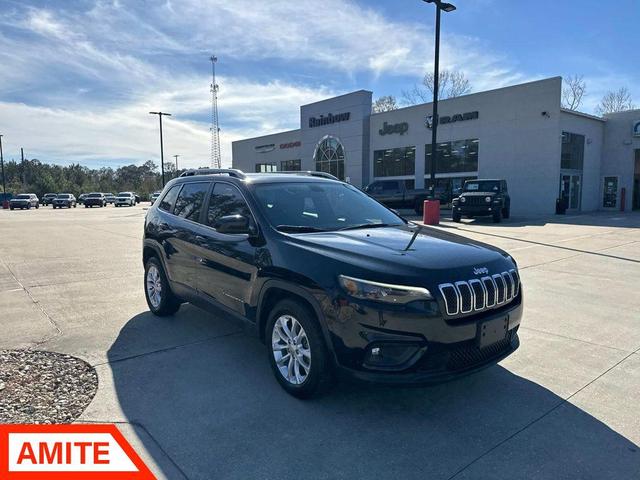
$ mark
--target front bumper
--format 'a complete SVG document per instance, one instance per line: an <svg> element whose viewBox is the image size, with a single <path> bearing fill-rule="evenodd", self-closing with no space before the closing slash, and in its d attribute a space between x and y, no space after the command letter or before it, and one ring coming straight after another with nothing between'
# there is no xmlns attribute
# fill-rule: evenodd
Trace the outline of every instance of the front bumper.
<svg viewBox="0 0 640 480"><path fill-rule="evenodd" d="M452 208L453 212L459 213L462 215L470 215L487 216L492 215L495 211L499 211L501 208L501 204L493 204L468 206L463 204L455 204Z"/></svg>
<svg viewBox="0 0 640 480"><path fill-rule="evenodd" d="M515 351L519 347L518 330L522 315L522 291L516 298L504 306L462 318L443 318L439 312L405 307L398 310L380 310L378 306L350 302L337 308L335 317L328 320L328 325L338 369L342 375L369 382L396 384L424 384L442 382L472 373L495 364ZM480 349L478 337L480 326L491 321L505 322L507 330L505 337ZM379 354L374 357L373 350L380 348ZM386 354L391 361L385 361Z"/></svg>

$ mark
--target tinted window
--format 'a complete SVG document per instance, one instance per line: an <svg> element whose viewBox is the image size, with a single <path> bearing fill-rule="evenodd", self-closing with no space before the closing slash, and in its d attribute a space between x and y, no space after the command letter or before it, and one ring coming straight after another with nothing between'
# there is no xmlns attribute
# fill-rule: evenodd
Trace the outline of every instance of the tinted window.
<svg viewBox="0 0 640 480"><path fill-rule="evenodd" d="M167 192L162 200L159 205L159 208L163 210L168 212L172 212L176 199L182 185L175 185Z"/></svg>
<svg viewBox="0 0 640 480"><path fill-rule="evenodd" d="M207 225L214 227L217 221L220 217L239 214L247 217L252 218L249 208L238 189L232 185L224 183L216 183L212 192L207 213Z"/></svg>
<svg viewBox="0 0 640 480"><path fill-rule="evenodd" d="M393 191L394 192L399 190L399 188L398 181L384 181L380 183L382 184L382 190L386 192L389 192Z"/></svg>
<svg viewBox="0 0 640 480"><path fill-rule="evenodd" d="M362 225L381 223L399 225L403 223L400 218L371 198L350 185L334 182L294 182L288 183L259 184L255 186L255 197L273 227L284 226L310 227L326 230L334 230Z"/></svg>
<svg viewBox="0 0 640 480"><path fill-rule="evenodd" d="M203 206L205 197L211 183L205 182L201 183L186 183L183 187L178 196L175 203L174 214L181 217L194 221L199 221L200 214Z"/></svg>
<svg viewBox="0 0 640 480"><path fill-rule="evenodd" d="M378 177L408 175L413 175L415 171L415 146L382 150L378 150L374 151L374 176Z"/></svg>

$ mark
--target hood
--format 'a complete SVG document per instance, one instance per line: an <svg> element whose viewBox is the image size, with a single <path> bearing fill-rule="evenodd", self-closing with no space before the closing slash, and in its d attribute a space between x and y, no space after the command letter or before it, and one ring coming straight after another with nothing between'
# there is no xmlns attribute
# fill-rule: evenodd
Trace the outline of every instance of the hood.
<svg viewBox="0 0 640 480"><path fill-rule="evenodd" d="M516 267L506 252L494 247L463 237L432 228L424 227L407 250L416 230L407 226L396 227L361 229L350 231L302 234L290 235L290 242L300 247L351 265L356 269L363 268L372 272L380 279L400 276L424 278L425 273L436 275L438 282L447 277L447 281L473 278L477 276L475 269L488 269L490 274L501 272Z"/></svg>

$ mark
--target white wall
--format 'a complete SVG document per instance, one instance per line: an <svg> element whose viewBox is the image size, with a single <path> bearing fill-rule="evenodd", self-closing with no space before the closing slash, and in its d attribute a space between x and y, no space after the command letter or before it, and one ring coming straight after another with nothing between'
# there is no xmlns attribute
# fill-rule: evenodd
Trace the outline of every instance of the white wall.
<svg viewBox="0 0 640 480"><path fill-rule="evenodd" d="M256 163L276 163L278 170L281 170L280 163L283 160L302 159L302 147L284 148L280 146L301 140L300 129L243 140L232 142L232 167L242 170L247 173L254 172ZM258 146L269 145L274 144L274 149L263 153L254 148Z"/></svg>
<svg viewBox="0 0 640 480"><path fill-rule="evenodd" d="M561 147L560 110L561 78L557 77L534 82L440 101L439 106L439 116L476 111L480 112L478 119L440 125L438 129L438 142L479 138L479 176L485 178L504 178L508 181L514 214L536 214L553 213L558 192ZM421 186L424 173L425 144L431 143L431 131L425 127L425 117L433 111L430 103L372 115L370 131L371 138L370 167L373 173L373 151L382 149L407 146L416 146L416 187ZM409 130L405 135L393 134L381 136L378 131L385 122L393 124L405 121L409 123Z"/></svg>

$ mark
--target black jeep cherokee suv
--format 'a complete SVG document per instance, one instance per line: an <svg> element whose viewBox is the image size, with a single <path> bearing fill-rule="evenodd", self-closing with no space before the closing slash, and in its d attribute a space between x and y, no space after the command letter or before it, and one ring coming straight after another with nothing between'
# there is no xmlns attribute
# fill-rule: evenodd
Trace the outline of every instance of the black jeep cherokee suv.
<svg viewBox="0 0 640 480"><path fill-rule="evenodd" d="M517 332L522 313L522 293L516 263L505 251L435 229L409 223L353 186L318 172L291 174L245 174L237 170L192 170L169 182L146 215L143 241L144 289L149 309L157 315L172 315L185 300L209 310L214 307L243 320L268 345L268 358L278 382L292 395L307 398L330 385L333 373L342 372L360 379L403 384L443 381L495 363L518 348Z"/></svg>
<svg viewBox="0 0 640 480"><path fill-rule="evenodd" d="M491 216L494 222L498 223L504 218L510 218L510 197L508 192L506 180L492 179L482 179L478 180L467 180L464 185L461 193L459 197L453 199L452 204L452 218L454 222L460 222L462 215L471 218L481 216Z"/></svg>

